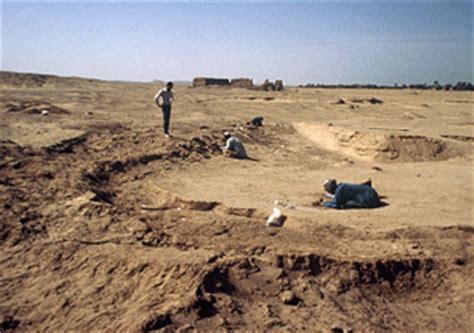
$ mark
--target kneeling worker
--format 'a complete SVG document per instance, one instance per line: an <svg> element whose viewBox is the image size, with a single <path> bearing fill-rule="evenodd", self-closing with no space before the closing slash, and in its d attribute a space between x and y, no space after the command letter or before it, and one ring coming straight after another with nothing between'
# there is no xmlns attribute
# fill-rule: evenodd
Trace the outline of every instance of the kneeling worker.
<svg viewBox="0 0 474 333"><path fill-rule="evenodd" d="M345 183L337 184L336 180L332 179L327 179L324 183L324 189L329 193L332 200L324 203L325 207L340 209L349 208L375 208L381 205L380 199L378 193L369 184L349 184Z"/></svg>
<svg viewBox="0 0 474 333"><path fill-rule="evenodd" d="M259 116L255 117L250 121L250 122L253 126L258 127L264 126L263 125L264 118Z"/></svg>
<svg viewBox="0 0 474 333"><path fill-rule="evenodd" d="M226 138L226 145L223 149L224 155L227 157L231 157L241 159L247 158L247 156L246 151L243 144L238 138L234 136L229 132L225 132L224 135L225 140Z"/></svg>

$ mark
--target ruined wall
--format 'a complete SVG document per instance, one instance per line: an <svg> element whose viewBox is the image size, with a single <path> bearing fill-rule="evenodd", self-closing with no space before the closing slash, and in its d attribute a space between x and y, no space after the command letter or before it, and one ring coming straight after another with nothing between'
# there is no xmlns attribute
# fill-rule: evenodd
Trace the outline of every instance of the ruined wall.
<svg viewBox="0 0 474 333"><path fill-rule="evenodd" d="M284 88L282 80L276 80L275 83L272 82L267 79L262 85L253 85L253 79L247 78L236 78L229 80L230 79L214 78L198 77L193 79L193 87L218 86L228 87L233 88L237 88L252 89L268 91L282 91Z"/></svg>
<svg viewBox="0 0 474 333"><path fill-rule="evenodd" d="M253 84L253 80L248 78L237 78L231 80L230 85L233 88L245 88L250 89L254 87Z"/></svg>
<svg viewBox="0 0 474 333"><path fill-rule="evenodd" d="M276 80L275 83L275 89L276 91L280 91L284 90L283 81L281 80Z"/></svg>
<svg viewBox="0 0 474 333"><path fill-rule="evenodd" d="M272 82L267 79L266 79L263 84L259 87L260 90L269 91L281 91L284 89L283 82L282 80L276 80L275 83Z"/></svg>
<svg viewBox="0 0 474 333"><path fill-rule="evenodd" d="M228 86L230 83L228 79L215 78L211 78L199 77L198 78L194 78L193 83L193 87L213 86Z"/></svg>

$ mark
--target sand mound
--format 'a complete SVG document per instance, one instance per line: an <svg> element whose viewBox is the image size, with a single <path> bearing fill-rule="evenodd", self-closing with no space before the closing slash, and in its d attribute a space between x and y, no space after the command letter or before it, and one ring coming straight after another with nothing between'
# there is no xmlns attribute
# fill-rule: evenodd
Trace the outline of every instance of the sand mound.
<svg viewBox="0 0 474 333"><path fill-rule="evenodd" d="M36 74L24 73L20 73L8 72L0 71L0 81L4 84L17 87L27 87L27 88L44 86L48 81L50 79L56 77L49 75Z"/></svg>
<svg viewBox="0 0 474 333"><path fill-rule="evenodd" d="M193 200L185 199L173 194L168 191L160 189L152 184L147 184L147 191L149 194L147 199L151 204L140 206L145 210L158 211L162 210L175 209L186 209L200 211L211 211L220 204L219 202L207 201Z"/></svg>
<svg viewBox="0 0 474 333"><path fill-rule="evenodd" d="M442 264L436 263L429 259L408 258L379 260L349 261L331 258L312 253L287 253L283 255L267 256L235 257L231 259L225 257L211 258L204 267L186 275L185 279L192 281L193 292L176 307L155 315L142 326L142 331L150 331L166 327L173 330L185 327L198 330L213 327L219 327L232 330L238 328L245 323L253 323L253 329L264 330L291 327L297 330L330 328L337 324L348 329L352 327L353 322L370 318L358 311L351 312L352 320L338 318L337 314L341 308L349 308L355 304L359 304L380 309L385 308L384 300L389 299L396 304L402 299L407 299L421 290L436 290L439 284L438 280L445 270ZM394 319L399 309L393 308L385 314ZM306 322L301 322L291 309L297 309L299 315L308 318ZM186 326L189 319L193 318L194 325Z"/></svg>
<svg viewBox="0 0 474 333"><path fill-rule="evenodd" d="M70 114L69 111L54 105L47 102L29 101L20 101L22 102L15 101L10 102L3 102L2 108L7 112L12 113L36 114L40 114L46 110L50 114Z"/></svg>
<svg viewBox="0 0 474 333"><path fill-rule="evenodd" d="M457 155L453 148L449 146L444 141L419 135L399 134L387 134L371 132L364 132L347 128L313 123L299 123L294 125L299 133L312 141L321 148L360 159L367 160L375 160L381 162L414 162L444 160Z"/></svg>

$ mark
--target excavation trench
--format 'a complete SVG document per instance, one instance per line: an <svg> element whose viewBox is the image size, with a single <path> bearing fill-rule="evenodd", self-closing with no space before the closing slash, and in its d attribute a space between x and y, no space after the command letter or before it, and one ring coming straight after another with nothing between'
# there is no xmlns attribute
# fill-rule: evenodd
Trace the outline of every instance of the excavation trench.
<svg viewBox="0 0 474 333"><path fill-rule="evenodd" d="M329 151L362 160L388 163L395 162L412 162L435 161L445 160L453 157L460 156L460 152L456 150L454 146L442 140L419 135L393 133L395 134L383 134L372 131L361 131L338 126L314 123L297 123L293 125L301 135L320 147Z"/></svg>

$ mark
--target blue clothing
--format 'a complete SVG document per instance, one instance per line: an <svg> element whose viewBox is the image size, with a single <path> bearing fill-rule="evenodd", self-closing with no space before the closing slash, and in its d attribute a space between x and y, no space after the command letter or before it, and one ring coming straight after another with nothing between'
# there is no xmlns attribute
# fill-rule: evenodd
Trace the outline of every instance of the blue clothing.
<svg viewBox="0 0 474 333"><path fill-rule="evenodd" d="M162 105L163 121L163 126L164 134L169 134L169 128L171 112L171 105L164 104Z"/></svg>
<svg viewBox="0 0 474 333"><path fill-rule="evenodd" d="M243 159L247 157L246 151L242 142L237 138L233 136L231 136L227 141L224 150L229 150L235 153L235 157L241 159Z"/></svg>
<svg viewBox="0 0 474 333"><path fill-rule="evenodd" d="M262 117L255 117L251 120L251 124L254 126L258 127L263 126L263 122L264 118Z"/></svg>
<svg viewBox="0 0 474 333"><path fill-rule="evenodd" d="M353 184L341 183L337 187L332 201L324 203L325 207L340 209L347 208L375 208L380 206L380 199L377 193L371 186L365 185L357 185Z"/></svg>

